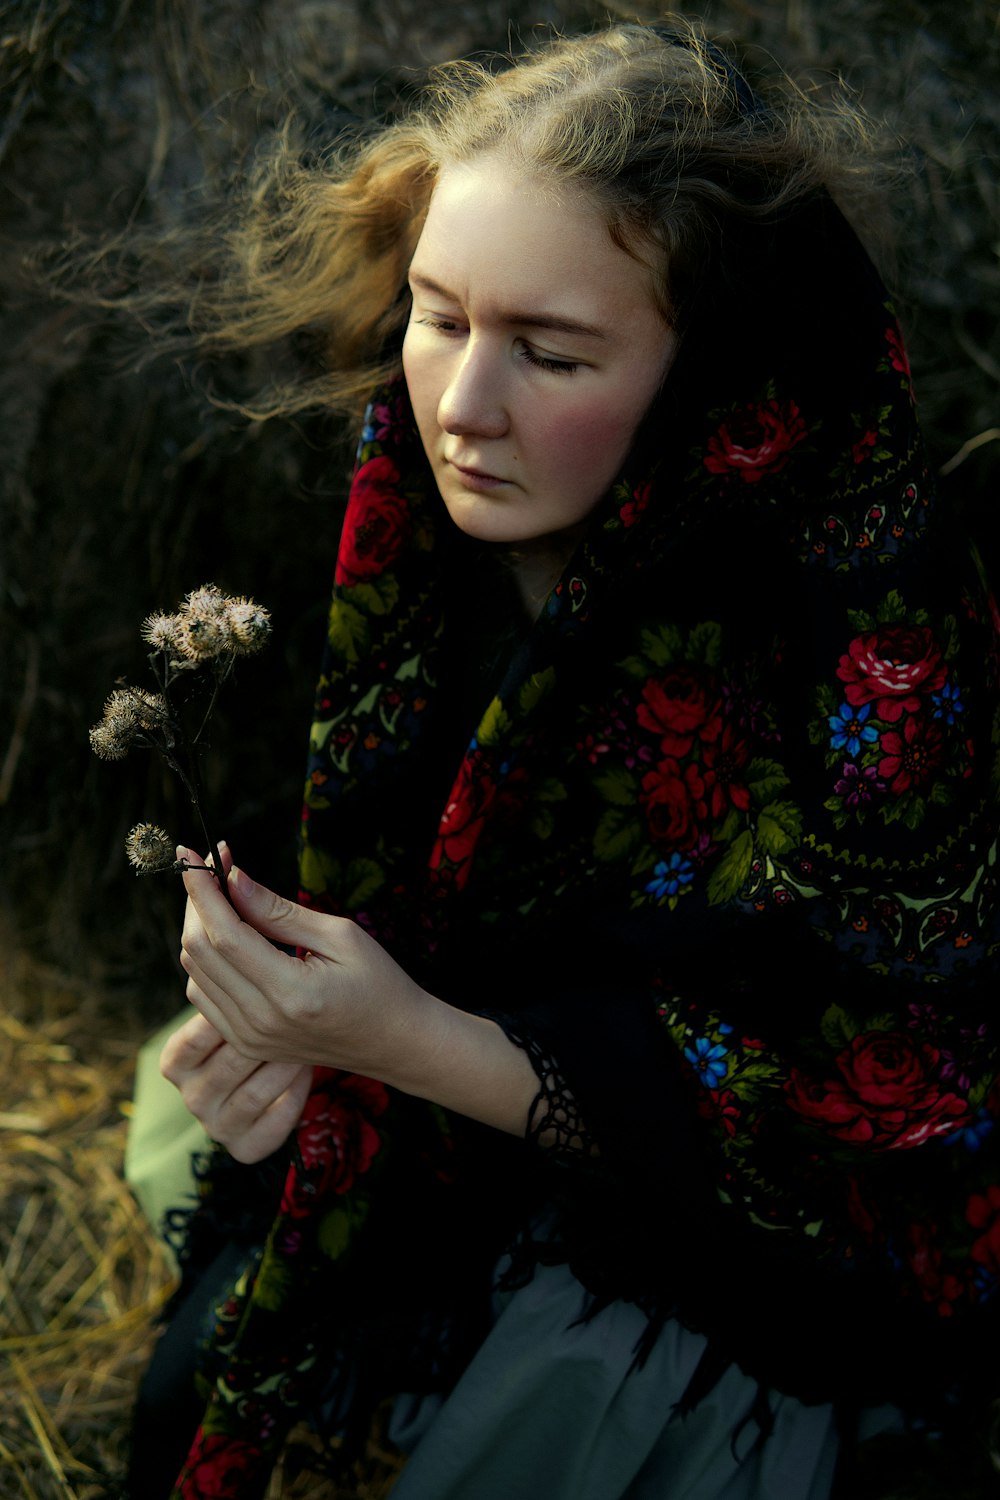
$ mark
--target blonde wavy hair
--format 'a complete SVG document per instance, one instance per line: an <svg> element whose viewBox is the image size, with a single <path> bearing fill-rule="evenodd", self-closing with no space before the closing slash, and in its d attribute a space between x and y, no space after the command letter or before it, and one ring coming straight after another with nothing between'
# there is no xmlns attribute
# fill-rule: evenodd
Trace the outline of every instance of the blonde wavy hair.
<svg viewBox="0 0 1000 1500"><path fill-rule="evenodd" d="M163 345L208 351L305 344L312 353L242 408L259 418L319 407L353 412L377 383L399 370L399 339L409 311L405 278L440 168L488 153L505 155L520 169L562 184L577 184L599 206L614 242L652 267L661 311L682 329L702 285L718 268L718 252L732 220L776 219L824 185L836 191L867 170L871 136L862 114L845 101L823 104L810 100L785 80L750 91L742 76L696 25L672 16L656 27L623 22L594 33L549 41L519 58L491 65L460 61L436 68L415 107L402 120L303 162L289 127L263 156L221 221L207 221L189 238L187 264L198 266L197 279L169 318L152 316L153 303L166 304L161 290L128 298Z"/></svg>

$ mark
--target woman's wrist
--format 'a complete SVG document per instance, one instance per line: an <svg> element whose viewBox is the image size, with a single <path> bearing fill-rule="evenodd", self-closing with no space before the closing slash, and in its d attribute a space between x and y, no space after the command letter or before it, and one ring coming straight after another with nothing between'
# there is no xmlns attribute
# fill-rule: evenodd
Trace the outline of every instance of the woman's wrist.
<svg viewBox="0 0 1000 1500"><path fill-rule="evenodd" d="M538 1094L539 1080L525 1052L513 1044L494 1021L458 1009L421 990L407 1035L402 1038L398 1065L384 1071L383 1081L401 1091L428 1100L507 1133L524 1136L531 1108Z"/></svg>

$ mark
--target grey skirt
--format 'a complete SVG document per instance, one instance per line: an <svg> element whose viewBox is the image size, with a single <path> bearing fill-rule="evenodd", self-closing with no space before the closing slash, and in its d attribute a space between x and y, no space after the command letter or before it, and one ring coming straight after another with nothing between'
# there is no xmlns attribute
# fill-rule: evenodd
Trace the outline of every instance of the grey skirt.
<svg viewBox="0 0 1000 1500"><path fill-rule="evenodd" d="M497 1296L494 1328L447 1399L400 1397L396 1404L390 1436L411 1457L393 1491L393 1500L829 1500L838 1451L838 1435L831 1405L806 1406L792 1397L768 1392L767 1403L773 1422L765 1437L753 1414L760 1394L757 1383L732 1365L693 1411L681 1415L675 1410L702 1356L706 1340L674 1321L666 1325L642 1369L634 1367L634 1351L646 1319L635 1306L617 1302L583 1323L584 1290L565 1266L541 1267L527 1287ZM903 1415L893 1406L864 1412L860 1438L903 1429Z"/></svg>

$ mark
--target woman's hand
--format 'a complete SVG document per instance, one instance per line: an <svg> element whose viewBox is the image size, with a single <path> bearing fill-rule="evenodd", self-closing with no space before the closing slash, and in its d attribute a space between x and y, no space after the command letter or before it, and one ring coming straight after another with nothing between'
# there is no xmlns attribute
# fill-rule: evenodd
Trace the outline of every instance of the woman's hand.
<svg viewBox="0 0 1000 1500"><path fill-rule="evenodd" d="M189 1111L200 1121L212 1139L225 1146L237 1160L249 1164L263 1159L283 1143L300 1118L311 1083L313 1068L303 1065L257 1062L238 1053L203 1016L197 1013L167 1040L160 1061L161 1073L178 1088Z"/></svg>
<svg viewBox="0 0 1000 1500"><path fill-rule="evenodd" d="M189 896L182 937L181 965L188 975L187 996L214 1029L243 1059L295 1065L325 1064L395 1082L405 1071L407 1055L429 1043L442 1006L424 991L354 922L309 910L257 885L231 864L228 852L222 845L224 869L235 910L226 902L215 878L197 867L203 863L189 851L177 851L191 866L183 878ZM301 958L273 946L275 942L305 951Z"/></svg>
<svg viewBox="0 0 1000 1500"><path fill-rule="evenodd" d="M299 1097L302 1065L322 1064L360 1073L510 1133L523 1135L540 1083L527 1057L494 1022L446 1004L419 987L378 943L353 922L309 910L258 886L232 864L224 844L219 848L235 909L228 904L214 877L190 851L177 851L190 867L183 878L189 897L182 938L181 964L189 976L187 994L210 1028L191 1032L193 1053L167 1060L194 1112L226 1144L274 1140L270 1128ZM253 1070L260 1063L285 1065L288 1074ZM217 1037L231 1049L215 1056L208 1043ZM301 949L301 959L273 946L274 942Z"/></svg>

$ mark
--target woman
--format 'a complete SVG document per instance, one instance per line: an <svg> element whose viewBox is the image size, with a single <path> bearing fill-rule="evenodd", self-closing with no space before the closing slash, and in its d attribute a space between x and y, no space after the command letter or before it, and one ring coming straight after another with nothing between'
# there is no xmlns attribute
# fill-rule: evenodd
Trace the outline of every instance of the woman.
<svg viewBox="0 0 1000 1500"><path fill-rule="evenodd" d="M384 1393L398 1394L395 1433L413 1454L394 1493L403 1499L826 1496L861 1434L939 1411L984 1339L1000 1262L994 1031L987 1017L995 939L997 612L949 519L939 514L918 443L906 357L886 292L825 188L851 176L850 124L790 98L759 98L719 51L682 26L623 26L546 47L505 73L446 69L427 105L329 173L297 175L270 240L249 223L238 277L213 302L207 339L257 340L323 321L333 369L298 401L357 393L378 357L385 384L369 404L345 522L313 733L301 848L302 906L227 870L237 918L210 877L190 871L182 958L197 1014L168 1047L162 1067L211 1134L240 1161L280 1164L273 1186L254 1189L269 1230L234 1216L220 1160L189 1235L187 1293L158 1354L139 1421L134 1492L174 1469L148 1430L167 1427L180 1496L259 1495L290 1424L304 1417L325 1437L351 1429Z"/></svg>

